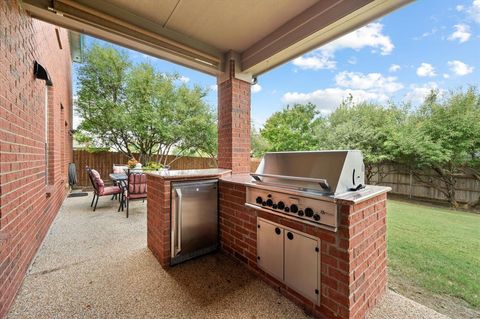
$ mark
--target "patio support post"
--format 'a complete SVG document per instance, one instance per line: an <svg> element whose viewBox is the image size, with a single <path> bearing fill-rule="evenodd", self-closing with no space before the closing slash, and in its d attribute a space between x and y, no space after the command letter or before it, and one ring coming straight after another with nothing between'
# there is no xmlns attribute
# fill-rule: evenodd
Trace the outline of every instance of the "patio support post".
<svg viewBox="0 0 480 319"><path fill-rule="evenodd" d="M246 173L250 172L250 117L251 95L251 75L245 74L240 72L239 55L233 52L229 52L225 58L225 71L217 77L218 95L218 168L231 169L233 173Z"/></svg>

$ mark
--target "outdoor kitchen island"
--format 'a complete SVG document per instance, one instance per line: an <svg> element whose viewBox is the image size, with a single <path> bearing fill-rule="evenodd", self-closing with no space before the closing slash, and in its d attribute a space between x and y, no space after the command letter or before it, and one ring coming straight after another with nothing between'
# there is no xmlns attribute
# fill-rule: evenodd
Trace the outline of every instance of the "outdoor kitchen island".
<svg viewBox="0 0 480 319"><path fill-rule="evenodd" d="M250 174L233 174L223 169L215 176L219 181L219 233L221 250L243 264L282 294L296 303L309 314L317 318L363 318L379 301L387 289L386 226L386 194L390 188L369 185L361 189L336 196L334 201L326 203L336 211L334 227L322 225L312 218L311 222L305 218L296 218L290 211L286 214L278 213L279 196L284 193L291 196L292 191L266 187L254 180ZM148 246L163 267L168 268L170 264L170 197L171 176L148 175ZM181 178L195 180L214 177L211 170L207 175L189 175L186 171ZM258 201L257 191L273 192L273 196ZM290 197L297 202L300 209L302 202L301 191ZM273 199L274 204L267 203L267 199ZM315 197L305 192L306 197ZM253 200L258 206L249 204Z"/></svg>

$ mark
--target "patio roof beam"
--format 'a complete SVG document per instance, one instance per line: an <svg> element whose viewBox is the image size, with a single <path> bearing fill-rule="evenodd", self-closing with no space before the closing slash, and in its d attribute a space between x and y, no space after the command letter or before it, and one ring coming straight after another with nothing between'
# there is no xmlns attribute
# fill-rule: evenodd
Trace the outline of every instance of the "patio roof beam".
<svg viewBox="0 0 480 319"><path fill-rule="evenodd" d="M360 0L356 1L340 0L326 0L318 2L251 46L242 53L241 67L243 72L252 74L256 76L303 54L327 43L403 6L414 0Z"/></svg>
<svg viewBox="0 0 480 319"><path fill-rule="evenodd" d="M217 75L221 73L223 53L207 44L201 42L169 29L163 28L145 19L136 16L122 9L100 1L95 1L95 5L103 4L103 9L113 14L108 14L83 4L69 0L24 0L23 6L29 12L31 16L75 31L87 34L164 59L213 75Z"/></svg>

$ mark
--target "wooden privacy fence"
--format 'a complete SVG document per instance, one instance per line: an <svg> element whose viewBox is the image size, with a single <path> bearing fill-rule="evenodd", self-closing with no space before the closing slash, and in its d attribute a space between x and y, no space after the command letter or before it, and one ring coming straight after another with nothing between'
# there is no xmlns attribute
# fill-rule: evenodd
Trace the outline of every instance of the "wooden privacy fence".
<svg viewBox="0 0 480 319"><path fill-rule="evenodd" d="M446 200L445 196L435 188L421 183L405 168L399 165L383 164L379 166L383 174L374 174L369 183L380 185L389 186L393 189L391 193L405 196L444 201ZM125 164L129 159L121 153L115 152L104 152L92 153L80 150L74 150L73 157L77 172L77 185L81 187L86 187L91 185L84 167L88 166L98 170L102 177L106 181L110 180L108 176L112 171L113 164ZM463 175L458 175L456 178L456 201L463 203L472 203L478 201L480 194L480 182L471 176ZM178 159L171 164L171 169L200 169L217 167L217 163L215 159L198 157L183 157ZM259 159L251 158L251 171L254 172L260 163ZM429 172L423 172L423 177L429 177ZM173 156L167 160L173 160Z"/></svg>
<svg viewBox="0 0 480 319"><path fill-rule="evenodd" d="M113 168L113 164L126 164L128 160L128 157L121 153L117 152L97 152L93 153L82 150L73 150L73 161L76 165L77 179L77 186L82 187L86 187L91 186L85 167L88 166L98 171L105 182L109 182L109 174L112 173ZM181 157L176 160L170 165L172 169L200 169L217 167L216 160L211 158L193 157ZM169 156L167 163L174 159L174 156Z"/></svg>
<svg viewBox="0 0 480 319"><path fill-rule="evenodd" d="M378 169L384 174L374 174L369 183L392 187L392 194L404 195L412 198L415 197L438 201L446 201L446 196L434 187L422 183L406 168L400 165L392 164L381 164ZM480 192L480 182L472 176L464 174L459 174L455 176L456 183L455 186L455 199L461 203L474 203L479 200ZM434 175L428 171L422 171L421 178L425 180L430 180L434 183L441 183L436 179L430 177Z"/></svg>

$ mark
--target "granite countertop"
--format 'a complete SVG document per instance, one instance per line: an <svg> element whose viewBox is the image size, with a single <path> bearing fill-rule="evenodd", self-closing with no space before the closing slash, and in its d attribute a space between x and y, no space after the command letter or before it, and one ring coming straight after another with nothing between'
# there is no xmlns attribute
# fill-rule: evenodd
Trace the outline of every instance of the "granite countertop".
<svg viewBox="0 0 480 319"><path fill-rule="evenodd" d="M220 178L221 181L223 181L238 184L246 185L251 184L254 180L250 174L246 173L242 174L234 174L226 175Z"/></svg>
<svg viewBox="0 0 480 319"><path fill-rule="evenodd" d="M215 169L204 169L182 170L172 170L162 171L146 172L147 175L163 179L187 179L196 178L215 177L219 177L231 175L231 170L214 168Z"/></svg>
<svg viewBox="0 0 480 319"><path fill-rule="evenodd" d="M387 192L391 191L391 187L375 185L366 185L366 187L362 189L357 191L344 193L335 197L337 201L340 201L355 204L369 199Z"/></svg>

